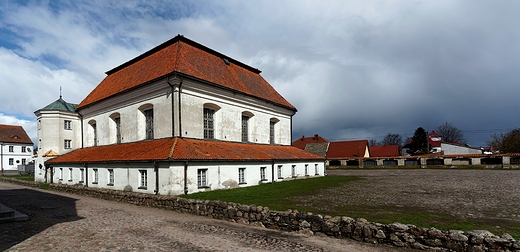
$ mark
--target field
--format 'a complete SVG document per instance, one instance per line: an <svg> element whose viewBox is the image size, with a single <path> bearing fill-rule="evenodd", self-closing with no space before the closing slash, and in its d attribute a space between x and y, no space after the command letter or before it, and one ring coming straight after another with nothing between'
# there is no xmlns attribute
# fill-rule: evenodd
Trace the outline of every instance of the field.
<svg viewBox="0 0 520 252"><path fill-rule="evenodd" d="M516 238L520 238L520 170L424 169L348 169L344 170L328 170L329 177L324 178L290 181L234 190L226 190L188 195L193 198L216 199L246 204L253 204L265 206L278 210L296 209L321 214L345 216L356 218L361 217L373 222L387 223L398 222L415 225L426 228L433 227L444 230L451 229L469 230L482 229L488 230L496 234L508 233Z"/></svg>

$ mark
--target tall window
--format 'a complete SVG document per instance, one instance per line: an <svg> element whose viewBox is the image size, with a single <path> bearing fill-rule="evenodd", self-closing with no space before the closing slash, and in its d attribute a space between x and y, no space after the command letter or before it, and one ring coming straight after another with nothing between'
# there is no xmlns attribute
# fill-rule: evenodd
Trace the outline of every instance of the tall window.
<svg viewBox="0 0 520 252"><path fill-rule="evenodd" d="M14 158L9 158L9 165L14 165Z"/></svg>
<svg viewBox="0 0 520 252"><path fill-rule="evenodd" d="M215 110L208 108L204 108L203 114L204 120L203 125L204 123L204 138L207 139L214 139L214 116Z"/></svg>
<svg viewBox="0 0 520 252"><path fill-rule="evenodd" d="M276 122L274 121L270 121L270 144L275 144L275 126Z"/></svg>
<svg viewBox="0 0 520 252"><path fill-rule="evenodd" d="M98 183L98 169L93 169L93 182L91 183L96 184Z"/></svg>
<svg viewBox="0 0 520 252"><path fill-rule="evenodd" d="M73 181L73 169L71 168L69 168L69 177L68 181L71 182Z"/></svg>
<svg viewBox="0 0 520 252"><path fill-rule="evenodd" d="M24 153L26 152L26 146L22 146L21 148L21 152Z"/></svg>
<svg viewBox="0 0 520 252"><path fill-rule="evenodd" d="M261 167L260 170L260 175L261 181L267 181L266 176L266 167Z"/></svg>
<svg viewBox="0 0 520 252"><path fill-rule="evenodd" d="M64 148L67 149L71 149L71 140L64 140Z"/></svg>
<svg viewBox="0 0 520 252"><path fill-rule="evenodd" d="M239 184L246 184L245 179L245 174L246 168L239 168Z"/></svg>
<svg viewBox="0 0 520 252"><path fill-rule="evenodd" d="M14 152L14 146L9 146L9 152Z"/></svg>
<svg viewBox="0 0 520 252"><path fill-rule="evenodd" d="M294 179L296 176L296 165L292 165L291 170L291 175Z"/></svg>
<svg viewBox="0 0 520 252"><path fill-rule="evenodd" d="M93 142L94 140L93 146L97 146L97 126L95 122L91 124L91 125L93 129Z"/></svg>
<svg viewBox="0 0 520 252"><path fill-rule="evenodd" d="M117 117L113 119L115 123L116 137L116 143L121 143L121 138L120 121L120 117Z"/></svg>
<svg viewBox="0 0 520 252"><path fill-rule="evenodd" d="M153 107L152 109L144 110L143 112L145 116L146 134L146 139L150 140L153 139L154 139L154 118Z"/></svg>
<svg viewBox="0 0 520 252"><path fill-rule="evenodd" d="M140 176L139 186L138 189L147 189L147 170L139 170Z"/></svg>
<svg viewBox="0 0 520 252"><path fill-rule="evenodd" d="M112 169L108 169L108 183L109 181L108 185L113 185L114 183L114 170Z"/></svg>
<svg viewBox="0 0 520 252"><path fill-rule="evenodd" d="M315 175L319 175L318 170L318 164L315 164Z"/></svg>
<svg viewBox="0 0 520 252"><path fill-rule="evenodd" d="M249 119L250 117L246 115L242 115L242 142L248 142L248 131L249 133L248 127Z"/></svg>
<svg viewBox="0 0 520 252"><path fill-rule="evenodd" d="M282 165L278 165L277 170L278 177L279 179L283 179L282 174Z"/></svg>
<svg viewBox="0 0 520 252"><path fill-rule="evenodd" d="M305 176L309 176L308 169L308 164L305 164Z"/></svg>
<svg viewBox="0 0 520 252"><path fill-rule="evenodd" d="M84 181L84 170L82 167L80 170L80 179L79 183L83 183Z"/></svg>
<svg viewBox="0 0 520 252"><path fill-rule="evenodd" d="M207 169L198 169L197 172L197 184L199 188L203 187L207 187Z"/></svg>
<svg viewBox="0 0 520 252"><path fill-rule="evenodd" d="M22 165L26 165L26 159L22 159L21 162Z"/></svg>
<svg viewBox="0 0 520 252"><path fill-rule="evenodd" d="M60 168L59 179L59 180L63 180L63 168Z"/></svg>
<svg viewBox="0 0 520 252"><path fill-rule="evenodd" d="M64 129L67 130L71 130L72 128L72 121L68 120L65 120L64 123Z"/></svg>

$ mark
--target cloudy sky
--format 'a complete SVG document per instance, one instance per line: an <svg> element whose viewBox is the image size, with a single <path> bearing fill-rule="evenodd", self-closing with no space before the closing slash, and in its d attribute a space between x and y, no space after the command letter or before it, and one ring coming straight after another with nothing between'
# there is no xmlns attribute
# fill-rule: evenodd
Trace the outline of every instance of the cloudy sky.
<svg viewBox="0 0 520 252"><path fill-rule="evenodd" d="M61 85L63 97L67 102L78 103L105 77L105 72L173 37L180 34L261 70L262 76L299 110L293 120L293 138L319 134L332 141L362 139L381 139L388 133L397 133L410 138L418 126L430 131L447 121L461 130L471 146L485 145L491 134L520 127L520 14L520 1L512 0L490 1L470 0L466 1L444 0L369 1L365 0L317 1L294 0L252 1L135 1L131 0L45 1L16 1L0 0L0 124L22 125L36 143L36 126L34 112L59 98Z"/></svg>

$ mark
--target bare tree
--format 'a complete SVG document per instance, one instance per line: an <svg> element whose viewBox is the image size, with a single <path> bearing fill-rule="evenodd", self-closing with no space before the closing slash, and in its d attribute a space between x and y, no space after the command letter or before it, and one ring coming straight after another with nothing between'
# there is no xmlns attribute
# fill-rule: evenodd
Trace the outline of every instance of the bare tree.
<svg viewBox="0 0 520 252"><path fill-rule="evenodd" d="M497 150L501 152L502 153L520 153L520 129L514 129L509 132L505 133L496 133L491 135L491 140L488 141L488 143L491 147L493 150Z"/></svg>
<svg viewBox="0 0 520 252"><path fill-rule="evenodd" d="M466 140L462 131L457 128L451 124L447 122L443 124L438 126L433 130L436 132L441 135L443 141L450 142L466 143Z"/></svg>
<svg viewBox="0 0 520 252"><path fill-rule="evenodd" d="M384 138L381 143L384 145L395 145L402 146L402 138L400 134L396 134L388 133Z"/></svg>
<svg viewBox="0 0 520 252"><path fill-rule="evenodd" d="M374 139L370 139L369 142L369 146L380 146L381 144L380 142Z"/></svg>

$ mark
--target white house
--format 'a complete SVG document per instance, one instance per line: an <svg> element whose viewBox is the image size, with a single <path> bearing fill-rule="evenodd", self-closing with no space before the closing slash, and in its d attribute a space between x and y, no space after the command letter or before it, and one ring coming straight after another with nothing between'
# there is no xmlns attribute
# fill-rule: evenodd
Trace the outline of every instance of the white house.
<svg viewBox="0 0 520 252"><path fill-rule="evenodd" d="M254 185L261 183L310 176L323 176L325 172L324 161L322 157L291 146L292 116L298 111L260 76L260 71L247 65L179 35L172 39L107 72L107 77L75 108L81 131L81 148L44 162L49 175L38 179L50 179L52 183L83 184L87 186L163 194L177 194ZM75 138L71 138L71 149L77 147ZM47 138L41 137L43 147ZM42 128L46 125L42 116Z"/></svg>
<svg viewBox="0 0 520 252"><path fill-rule="evenodd" d="M1 172L10 172L17 171L18 165L26 165L32 160L33 154L32 150L33 146L33 142L28 136L24 129L20 126L6 125L0 124L0 164Z"/></svg>

